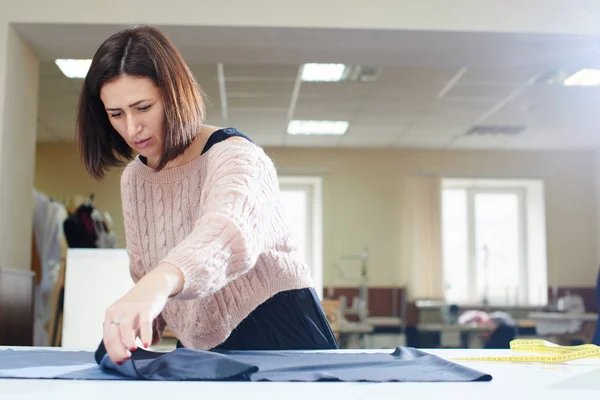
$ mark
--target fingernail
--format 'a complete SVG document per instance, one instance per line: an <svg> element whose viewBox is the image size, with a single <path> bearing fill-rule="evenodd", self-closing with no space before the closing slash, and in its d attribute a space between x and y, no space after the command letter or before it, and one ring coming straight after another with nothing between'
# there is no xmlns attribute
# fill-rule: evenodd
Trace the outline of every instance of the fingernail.
<svg viewBox="0 0 600 400"><path fill-rule="evenodd" d="M116 362L117 365L121 365L124 363L121 361Z"/></svg>
<svg viewBox="0 0 600 400"><path fill-rule="evenodd" d="M137 350L137 348L131 348L130 351L133 352Z"/></svg>
<svg viewBox="0 0 600 400"><path fill-rule="evenodd" d="M144 348L148 349L147 348L149 347L148 343L144 343Z"/></svg>

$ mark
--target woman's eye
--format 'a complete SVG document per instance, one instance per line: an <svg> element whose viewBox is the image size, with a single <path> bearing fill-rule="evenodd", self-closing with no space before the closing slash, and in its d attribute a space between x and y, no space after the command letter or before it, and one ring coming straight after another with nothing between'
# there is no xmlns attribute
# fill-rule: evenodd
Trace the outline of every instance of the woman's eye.
<svg viewBox="0 0 600 400"><path fill-rule="evenodd" d="M119 118L121 115L121 113L114 113L110 115L112 116L110 117L115 118Z"/></svg>
<svg viewBox="0 0 600 400"><path fill-rule="evenodd" d="M141 107L140 106L139 111L147 111L150 107L150 105L147 106Z"/></svg>

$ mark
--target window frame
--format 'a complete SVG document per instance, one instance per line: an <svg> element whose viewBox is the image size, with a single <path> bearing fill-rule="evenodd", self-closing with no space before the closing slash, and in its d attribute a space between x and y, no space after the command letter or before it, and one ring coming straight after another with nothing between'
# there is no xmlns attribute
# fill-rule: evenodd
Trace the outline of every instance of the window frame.
<svg viewBox="0 0 600 400"><path fill-rule="evenodd" d="M306 223L307 229L307 261L313 277L314 284L314 288L321 300L323 293L323 209L322 187L323 187L322 177L314 176L300 176L278 175L280 191L289 190L299 190L304 191L307 199L307 219Z"/></svg>
<svg viewBox="0 0 600 400"><path fill-rule="evenodd" d="M495 307L500 306L508 307L513 306L539 306L547 301L545 297L531 291L536 289L531 286L530 276L535 268L530 264L530 253L531 240L529 209L531 205L530 190L538 190L534 185L540 185L541 190L542 210L546 207L543 203L543 181L535 181L524 179L484 179L449 178L442 179L441 186L442 193L448 189L455 189L466 190L466 217L468 256L468 291L466 304L456 303L460 305L486 305L478 295L477 286L477 253L475 248L476 240L475 201L477 194L494 193L501 194L505 193L516 194L518 203L519 239L519 272L518 297L514 293L510 293L507 299L499 301L489 301L487 305ZM448 274L444 259L442 259L442 274L445 278ZM443 209L444 205L442 200L442 211L441 216L442 220L441 229L443 229ZM444 297L447 302L446 289L444 289ZM545 229L545 220L540 228ZM548 267L544 258L544 269ZM547 287L547 274L544 278ZM446 245L442 240L442 247ZM446 282L444 277L444 287Z"/></svg>

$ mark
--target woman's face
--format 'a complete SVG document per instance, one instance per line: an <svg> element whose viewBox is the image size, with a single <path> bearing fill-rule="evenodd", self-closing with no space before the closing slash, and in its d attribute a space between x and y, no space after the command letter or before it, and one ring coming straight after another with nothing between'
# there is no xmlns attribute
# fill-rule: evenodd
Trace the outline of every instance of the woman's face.
<svg viewBox="0 0 600 400"><path fill-rule="evenodd" d="M160 90L151 79L144 77L136 77L128 75L123 75L103 85L100 92L100 96L112 126L134 151L147 158L148 166L155 166L162 152L165 134L164 127L164 106Z"/></svg>

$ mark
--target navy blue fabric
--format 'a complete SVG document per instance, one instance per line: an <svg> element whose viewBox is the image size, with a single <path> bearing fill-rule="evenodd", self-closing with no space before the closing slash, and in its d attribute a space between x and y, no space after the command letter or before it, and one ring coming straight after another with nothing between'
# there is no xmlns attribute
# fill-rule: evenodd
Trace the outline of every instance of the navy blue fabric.
<svg viewBox="0 0 600 400"><path fill-rule="evenodd" d="M593 344L600 346L600 313L599 314L598 320L596 324L595 331L592 341L592 345ZM597 304L597 305L599 312L600 312L600 270L597 276L596 294Z"/></svg>
<svg viewBox="0 0 600 400"><path fill-rule="evenodd" d="M493 378L488 374L462 366L415 349L398 347L393 353L316 352L256 351L226 351L220 352L195 350L180 348L167 353L150 352L141 349L134 352L132 358L120 366L113 363L105 355L97 365L92 352L53 351L47 350L15 351L11 350L0 351L0 378L112 380L227 381L308 381L312 382L329 381L362 382L458 382L489 381Z"/></svg>

